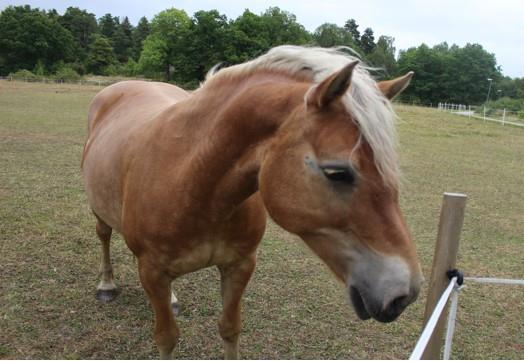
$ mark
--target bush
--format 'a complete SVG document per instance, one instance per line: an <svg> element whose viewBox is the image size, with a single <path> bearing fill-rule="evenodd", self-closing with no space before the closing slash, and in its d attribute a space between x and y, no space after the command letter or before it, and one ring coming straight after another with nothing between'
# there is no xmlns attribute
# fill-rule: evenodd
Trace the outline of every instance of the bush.
<svg viewBox="0 0 524 361"><path fill-rule="evenodd" d="M107 66L101 71L102 75L109 76L117 76L122 74L123 72L123 66L119 64L111 64Z"/></svg>
<svg viewBox="0 0 524 361"><path fill-rule="evenodd" d="M70 65L65 65L61 67L60 67L53 76L55 80L60 81L67 82L78 81L82 78L81 77Z"/></svg>
<svg viewBox="0 0 524 361"><path fill-rule="evenodd" d="M489 107L493 108L502 109L506 108L505 109L518 112L519 111L524 110L524 99L518 99L506 97L503 97L495 101L490 101L489 103Z"/></svg>
<svg viewBox="0 0 524 361"><path fill-rule="evenodd" d="M136 77L139 73L139 66L137 62L130 58L127 63L125 63L122 67L122 75L124 75L128 77Z"/></svg>
<svg viewBox="0 0 524 361"><path fill-rule="evenodd" d="M30 71L25 69L21 69L14 73L9 73L11 74L7 75L13 79L20 80L29 80L29 81L33 80L33 81L38 79L38 77Z"/></svg>

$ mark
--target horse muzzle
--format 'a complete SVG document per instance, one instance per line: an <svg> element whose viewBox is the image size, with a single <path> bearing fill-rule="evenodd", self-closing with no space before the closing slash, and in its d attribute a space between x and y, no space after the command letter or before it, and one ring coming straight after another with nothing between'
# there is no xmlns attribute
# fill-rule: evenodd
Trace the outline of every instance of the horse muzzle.
<svg viewBox="0 0 524 361"><path fill-rule="evenodd" d="M373 256L366 259L361 263L356 265L348 282L348 290L350 299L356 312L360 319L365 320L371 317L381 322L392 322L403 312L408 305L415 301L419 293L423 279L422 275L418 272L412 272L405 261L397 257L383 257Z"/></svg>
<svg viewBox="0 0 524 361"><path fill-rule="evenodd" d="M405 309L408 305L415 301L418 295L418 289L413 289L406 294L400 294L389 301L385 302L369 295L369 291L361 290L354 286L349 286L349 296L357 316L362 320L366 320L372 317L373 318L378 321L386 323L394 321Z"/></svg>

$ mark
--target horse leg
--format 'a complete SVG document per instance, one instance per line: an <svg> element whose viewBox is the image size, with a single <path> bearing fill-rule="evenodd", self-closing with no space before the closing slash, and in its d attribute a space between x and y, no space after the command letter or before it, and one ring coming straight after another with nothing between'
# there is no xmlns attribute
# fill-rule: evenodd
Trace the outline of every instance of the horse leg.
<svg viewBox="0 0 524 361"><path fill-rule="evenodd" d="M241 298L247 284L254 270L256 261L254 254L250 257L232 265L224 266L219 266L221 277L221 291L223 307L223 311L219 323L219 331L224 343L225 359L237 359L239 347L239 336L241 328Z"/></svg>
<svg viewBox="0 0 524 361"><path fill-rule="evenodd" d="M112 301L117 295L118 291L113 279L113 271L110 256L110 241L112 232L112 228L100 219L97 216L96 232L101 242L102 250L100 268L100 275L101 279L97 289L96 297L99 301L106 302Z"/></svg>
<svg viewBox="0 0 524 361"><path fill-rule="evenodd" d="M148 261L141 258L139 261L139 274L142 285L148 296L155 314L155 324L154 335L156 344L162 359L170 359L179 337L179 331L175 320L173 314L171 306L171 293L170 286L172 279L164 272L155 267L153 262Z"/></svg>

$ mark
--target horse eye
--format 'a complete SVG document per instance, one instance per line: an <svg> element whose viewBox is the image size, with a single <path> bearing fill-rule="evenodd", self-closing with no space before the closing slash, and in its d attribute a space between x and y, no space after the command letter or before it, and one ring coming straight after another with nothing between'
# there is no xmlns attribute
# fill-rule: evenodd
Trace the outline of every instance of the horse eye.
<svg viewBox="0 0 524 361"><path fill-rule="evenodd" d="M330 181L351 184L353 184L355 180L355 176L353 172L350 168L341 166L326 166L321 168L324 174Z"/></svg>

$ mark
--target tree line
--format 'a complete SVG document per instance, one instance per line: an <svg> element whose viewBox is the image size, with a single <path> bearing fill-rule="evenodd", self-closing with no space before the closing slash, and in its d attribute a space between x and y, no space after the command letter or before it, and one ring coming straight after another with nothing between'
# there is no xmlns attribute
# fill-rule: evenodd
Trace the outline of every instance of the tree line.
<svg viewBox="0 0 524 361"><path fill-rule="evenodd" d="M355 19L348 19L343 26L330 23L321 24L314 32L309 32L296 19L295 15L274 6L259 15L247 10L235 19L230 19L216 10L199 11L190 16L185 11L173 8L162 11L149 20L143 16L135 26L127 18L107 14L97 19L95 15L77 7L70 7L61 15L55 10L42 10L25 6L8 6L0 14L0 76L20 73L37 76L51 75L74 78L88 74L138 76L173 82L187 88L194 88L203 80L207 71L217 63L234 64L246 61L262 54L274 46L288 44L328 47L347 46L355 50L366 63L378 69L375 75L379 78L390 78L413 70L416 74L411 86L403 93L404 100L425 103L449 102L475 104L485 101L490 77L494 96L524 106L524 78L514 79L503 76L494 56L478 44L468 44L463 47L443 43L430 48L426 44L400 51L397 58L393 36L382 35L377 38L370 26L361 32Z"/></svg>

